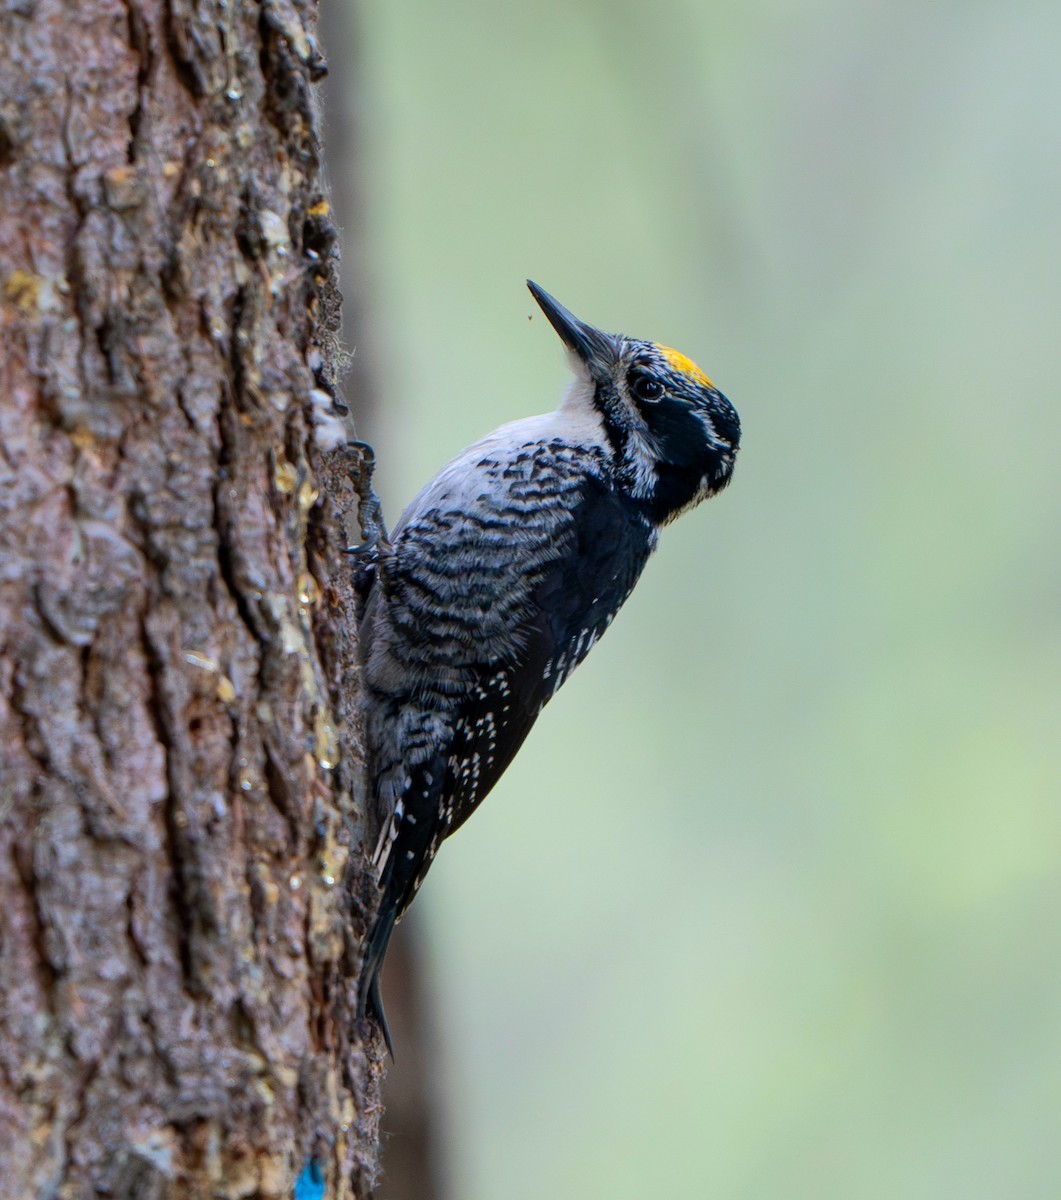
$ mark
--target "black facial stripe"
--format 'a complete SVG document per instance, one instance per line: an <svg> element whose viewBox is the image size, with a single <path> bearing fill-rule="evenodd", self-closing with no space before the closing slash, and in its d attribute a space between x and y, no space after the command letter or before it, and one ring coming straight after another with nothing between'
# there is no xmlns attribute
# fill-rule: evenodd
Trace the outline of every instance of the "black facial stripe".
<svg viewBox="0 0 1061 1200"><path fill-rule="evenodd" d="M621 405L610 384L597 384L594 404L600 416L609 445L616 459L621 461L628 438L627 434L623 426L616 418L616 413Z"/></svg>
<svg viewBox="0 0 1061 1200"><path fill-rule="evenodd" d="M644 413L648 427L659 448L660 456L663 461L679 467L691 467L703 457L705 445L705 426L687 402L665 398Z"/></svg>

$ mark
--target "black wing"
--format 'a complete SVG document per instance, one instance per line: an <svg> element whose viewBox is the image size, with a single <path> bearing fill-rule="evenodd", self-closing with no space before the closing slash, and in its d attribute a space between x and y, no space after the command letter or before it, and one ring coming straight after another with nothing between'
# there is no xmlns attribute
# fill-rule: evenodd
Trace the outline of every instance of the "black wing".
<svg viewBox="0 0 1061 1200"><path fill-rule="evenodd" d="M444 790L452 798L443 837L459 828L483 800L511 762L543 708L599 639L631 592L655 544L655 536L637 512L597 480L590 478L563 534L563 552L543 568L531 595L517 656L480 669L472 697L454 733Z"/></svg>
<svg viewBox="0 0 1061 1200"><path fill-rule="evenodd" d="M543 708L607 628L635 584L655 544L655 536L641 516L595 478L588 477L566 519L552 531L555 552L545 558L537 555L532 588L518 606L518 628L483 643L507 648L488 662L478 663L462 686L447 745L437 745L410 765L406 783L380 839L377 855L382 899L367 945L359 1002L360 1017L370 1008L379 1019L389 1048L390 1038L379 994L379 974L393 927L412 901L443 840L467 820L507 768ZM476 577L475 560L465 560L463 586L471 592L485 586ZM392 721L397 719L404 702L392 694ZM416 705L411 694L404 701L407 711Z"/></svg>

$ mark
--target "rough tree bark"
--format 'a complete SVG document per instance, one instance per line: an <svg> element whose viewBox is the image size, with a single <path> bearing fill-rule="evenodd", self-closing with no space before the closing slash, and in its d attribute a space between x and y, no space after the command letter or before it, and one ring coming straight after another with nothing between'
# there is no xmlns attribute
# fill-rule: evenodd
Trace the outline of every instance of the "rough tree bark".
<svg viewBox="0 0 1061 1200"><path fill-rule="evenodd" d="M332 280L334 231L321 187L312 82L320 72L309 0L0 0L0 1111L0 1197L273 1197L301 1195L367 1196L375 1173L380 1046L361 1046L353 1017L357 935L363 927L363 791L353 709L357 675L341 560L344 509L353 500L342 454L320 450L318 417L330 435L336 293Z"/></svg>

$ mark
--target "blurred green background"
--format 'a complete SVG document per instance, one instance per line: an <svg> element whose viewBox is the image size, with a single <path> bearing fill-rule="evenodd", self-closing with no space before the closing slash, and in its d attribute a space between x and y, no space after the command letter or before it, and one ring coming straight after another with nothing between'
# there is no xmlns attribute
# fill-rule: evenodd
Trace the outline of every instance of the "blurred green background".
<svg viewBox="0 0 1061 1200"><path fill-rule="evenodd" d="M443 1046L453 1194L463 1200L836 1197L866 1199L1061 1197L1061 622L1061 321L1061 9L1053 2L604 2L420 3L362 5L358 17L361 198L358 352L377 377L384 407L368 427L391 520L443 461L498 423L554 407L566 382L561 347L522 285L529 274L590 323L674 344L705 368L741 411L745 440L731 490L673 526L612 631L550 707L484 810L445 848L416 907L427 921Z"/></svg>

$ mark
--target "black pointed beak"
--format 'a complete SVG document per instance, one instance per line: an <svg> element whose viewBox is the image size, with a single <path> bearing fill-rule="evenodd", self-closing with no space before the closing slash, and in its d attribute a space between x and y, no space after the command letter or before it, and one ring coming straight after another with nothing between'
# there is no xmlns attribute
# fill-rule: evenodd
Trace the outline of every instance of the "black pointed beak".
<svg viewBox="0 0 1061 1200"><path fill-rule="evenodd" d="M568 349L581 362L596 376L603 376L614 362L617 354L618 339L581 321L547 292L533 281L527 280L527 286L544 313Z"/></svg>

